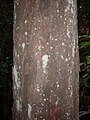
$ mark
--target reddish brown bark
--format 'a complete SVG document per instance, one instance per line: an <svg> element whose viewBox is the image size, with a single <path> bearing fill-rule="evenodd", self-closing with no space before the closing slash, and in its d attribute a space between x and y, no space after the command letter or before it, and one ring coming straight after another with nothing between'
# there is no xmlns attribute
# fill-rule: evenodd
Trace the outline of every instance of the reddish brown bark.
<svg viewBox="0 0 90 120"><path fill-rule="evenodd" d="M13 82L13 94L14 98L13 113L13 120L17 119L18 120L78 120L78 113L79 109L78 102L78 79L79 69L78 52L77 29L77 23L76 4L76 0L23 0L19 0L15 2L14 21L14 29L13 33L14 43L14 51Z"/></svg>

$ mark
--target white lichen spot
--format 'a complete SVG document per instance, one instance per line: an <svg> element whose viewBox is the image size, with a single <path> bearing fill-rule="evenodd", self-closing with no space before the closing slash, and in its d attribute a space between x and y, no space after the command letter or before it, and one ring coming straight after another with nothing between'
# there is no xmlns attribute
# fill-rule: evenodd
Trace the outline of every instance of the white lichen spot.
<svg viewBox="0 0 90 120"><path fill-rule="evenodd" d="M67 6L65 10L65 13L67 13L69 9L69 6Z"/></svg>
<svg viewBox="0 0 90 120"><path fill-rule="evenodd" d="M19 58L19 54L17 54L18 59Z"/></svg>
<svg viewBox="0 0 90 120"><path fill-rule="evenodd" d="M59 88L59 84L57 84L57 88Z"/></svg>
<svg viewBox="0 0 90 120"><path fill-rule="evenodd" d="M48 55L49 58L52 56Z"/></svg>
<svg viewBox="0 0 90 120"><path fill-rule="evenodd" d="M58 84L58 81L55 83Z"/></svg>
<svg viewBox="0 0 90 120"><path fill-rule="evenodd" d="M62 18L62 16L59 17Z"/></svg>
<svg viewBox="0 0 90 120"><path fill-rule="evenodd" d="M72 65L74 65L74 61L72 61Z"/></svg>
<svg viewBox="0 0 90 120"><path fill-rule="evenodd" d="M16 30L20 29L19 28L19 27L20 26L16 27Z"/></svg>
<svg viewBox="0 0 90 120"><path fill-rule="evenodd" d="M36 18L37 17L32 18L35 20Z"/></svg>
<svg viewBox="0 0 90 120"><path fill-rule="evenodd" d="M22 47L24 51L25 48L25 43L22 43Z"/></svg>
<svg viewBox="0 0 90 120"><path fill-rule="evenodd" d="M72 54L73 58L75 54L75 51L73 47L72 49Z"/></svg>
<svg viewBox="0 0 90 120"><path fill-rule="evenodd" d="M16 66L14 64L13 71L13 75L15 79L15 83L18 90L20 87L21 83L18 77L18 74Z"/></svg>
<svg viewBox="0 0 90 120"><path fill-rule="evenodd" d="M59 100L59 99L57 96L57 101L55 103L57 107Z"/></svg>
<svg viewBox="0 0 90 120"><path fill-rule="evenodd" d="M66 43L62 43L62 46L66 45L64 44Z"/></svg>
<svg viewBox="0 0 90 120"><path fill-rule="evenodd" d="M53 49L52 45L51 47L50 45L50 49Z"/></svg>
<svg viewBox="0 0 90 120"><path fill-rule="evenodd" d="M72 55L74 58L75 54L75 39L73 44L72 51Z"/></svg>
<svg viewBox="0 0 90 120"><path fill-rule="evenodd" d="M70 60L72 58L69 57L68 59Z"/></svg>
<svg viewBox="0 0 90 120"><path fill-rule="evenodd" d="M73 21L74 20L70 19L70 23L73 23Z"/></svg>
<svg viewBox="0 0 90 120"><path fill-rule="evenodd" d="M34 118L34 120L37 120L37 118Z"/></svg>
<svg viewBox="0 0 90 120"><path fill-rule="evenodd" d="M57 8L59 5L57 1L56 4Z"/></svg>
<svg viewBox="0 0 90 120"><path fill-rule="evenodd" d="M40 88L37 88L37 92L40 92Z"/></svg>
<svg viewBox="0 0 90 120"><path fill-rule="evenodd" d="M60 53L56 52L57 55Z"/></svg>
<svg viewBox="0 0 90 120"><path fill-rule="evenodd" d="M71 9L70 7L72 4L72 8L74 6L73 1L74 0L68 0L68 4L65 10L65 12L67 12Z"/></svg>
<svg viewBox="0 0 90 120"><path fill-rule="evenodd" d="M36 30L37 30L37 28L33 28Z"/></svg>
<svg viewBox="0 0 90 120"><path fill-rule="evenodd" d="M41 105L44 106L43 102Z"/></svg>
<svg viewBox="0 0 90 120"><path fill-rule="evenodd" d="M48 111L46 108L46 113Z"/></svg>
<svg viewBox="0 0 90 120"><path fill-rule="evenodd" d="M67 35L69 39L70 37L70 33L69 26L67 26Z"/></svg>
<svg viewBox="0 0 90 120"><path fill-rule="evenodd" d="M63 55L61 55L61 58L64 59Z"/></svg>
<svg viewBox="0 0 90 120"><path fill-rule="evenodd" d="M44 20L47 20L47 17L44 17Z"/></svg>
<svg viewBox="0 0 90 120"><path fill-rule="evenodd" d="M40 61L38 60L37 59L37 64L40 65Z"/></svg>
<svg viewBox="0 0 90 120"><path fill-rule="evenodd" d="M41 115L40 118L43 118Z"/></svg>
<svg viewBox="0 0 90 120"><path fill-rule="evenodd" d="M27 35L27 31L25 31L25 35Z"/></svg>
<svg viewBox="0 0 90 120"><path fill-rule="evenodd" d="M19 1L18 0L16 1L17 7L19 5Z"/></svg>
<svg viewBox="0 0 90 120"><path fill-rule="evenodd" d="M59 13L59 9L57 9L57 13Z"/></svg>
<svg viewBox="0 0 90 120"><path fill-rule="evenodd" d="M40 113L42 113L42 110L40 110Z"/></svg>
<svg viewBox="0 0 90 120"><path fill-rule="evenodd" d="M18 111L20 110L19 105L19 100L16 100L16 107Z"/></svg>
<svg viewBox="0 0 90 120"><path fill-rule="evenodd" d="M16 101L16 107L17 111L23 110L22 109L22 105L21 101L22 103L21 98L18 98Z"/></svg>
<svg viewBox="0 0 90 120"><path fill-rule="evenodd" d="M68 0L68 3L73 5L73 0Z"/></svg>
<svg viewBox="0 0 90 120"><path fill-rule="evenodd" d="M72 70L70 70L70 74L72 74Z"/></svg>
<svg viewBox="0 0 90 120"><path fill-rule="evenodd" d="M46 98L44 98L44 101L46 101Z"/></svg>
<svg viewBox="0 0 90 120"><path fill-rule="evenodd" d="M39 53L35 53L36 57L38 54Z"/></svg>
<svg viewBox="0 0 90 120"><path fill-rule="evenodd" d="M71 9L71 13L74 14L74 11L72 7Z"/></svg>
<svg viewBox="0 0 90 120"><path fill-rule="evenodd" d="M14 52L15 56L17 56L17 52L14 48Z"/></svg>
<svg viewBox="0 0 90 120"><path fill-rule="evenodd" d="M67 116L69 116L69 113L66 113Z"/></svg>
<svg viewBox="0 0 90 120"><path fill-rule="evenodd" d="M28 115L29 118L30 120L31 116L32 107L29 103L28 106Z"/></svg>
<svg viewBox="0 0 90 120"><path fill-rule="evenodd" d="M36 87L37 92L40 92L40 88L38 83L37 85L37 89Z"/></svg>
<svg viewBox="0 0 90 120"><path fill-rule="evenodd" d="M40 18L38 21L39 22L41 22Z"/></svg>
<svg viewBox="0 0 90 120"><path fill-rule="evenodd" d="M19 66L19 69L21 69L21 66Z"/></svg>
<svg viewBox="0 0 90 120"><path fill-rule="evenodd" d="M67 62L68 60L66 57L65 61Z"/></svg>
<svg viewBox="0 0 90 120"><path fill-rule="evenodd" d="M59 73L60 75L61 70L59 67Z"/></svg>
<svg viewBox="0 0 90 120"><path fill-rule="evenodd" d="M43 71L45 74L46 70L46 67L48 63L48 55L46 54L47 55L43 55L42 58L42 65Z"/></svg>
<svg viewBox="0 0 90 120"><path fill-rule="evenodd" d="M16 86L14 85L13 87L15 91L16 87Z"/></svg>
<svg viewBox="0 0 90 120"><path fill-rule="evenodd" d="M57 38L54 40L57 41Z"/></svg>
<svg viewBox="0 0 90 120"><path fill-rule="evenodd" d="M45 96L45 94L42 95Z"/></svg>
<svg viewBox="0 0 90 120"><path fill-rule="evenodd" d="M50 40L52 38L51 34L50 36Z"/></svg>
<svg viewBox="0 0 90 120"><path fill-rule="evenodd" d="M26 25L27 21L27 20L25 20L24 22Z"/></svg>
<svg viewBox="0 0 90 120"><path fill-rule="evenodd" d="M44 39L41 35L40 38L41 39L44 40ZM39 43L41 43L41 41L39 39Z"/></svg>
<svg viewBox="0 0 90 120"><path fill-rule="evenodd" d="M47 41L47 46L49 44Z"/></svg>
<svg viewBox="0 0 90 120"><path fill-rule="evenodd" d="M24 11L25 12L28 10L25 8Z"/></svg>
<svg viewBox="0 0 90 120"><path fill-rule="evenodd" d="M72 89L70 92L70 97L72 97L73 93Z"/></svg>
<svg viewBox="0 0 90 120"><path fill-rule="evenodd" d="M66 52L65 48L63 51Z"/></svg>
<svg viewBox="0 0 90 120"><path fill-rule="evenodd" d="M39 51L41 51L42 46L40 45L38 48Z"/></svg>
<svg viewBox="0 0 90 120"><path fill-rule="evenodd" d="M53 91L54 90L51 90L51 94Z"/></svg>
<svg viewBox="0 0 90 120"><path fill-rule="evenodd" d="M44 47L45 46L42 46L42 50Z"/></svg>
<svg viewBox="0 0 90 120"><path fill-rule="evenodd" d="M70 87L68 87L68 90L70 90Z"/></svg>
<svg viewBox="0 0 90 120"><path fill-rule="evenodd" d="M14 12L14 20L17 20L16 19L16 12ZM15 22L16 22L17 21L15 21Z"/></svg>

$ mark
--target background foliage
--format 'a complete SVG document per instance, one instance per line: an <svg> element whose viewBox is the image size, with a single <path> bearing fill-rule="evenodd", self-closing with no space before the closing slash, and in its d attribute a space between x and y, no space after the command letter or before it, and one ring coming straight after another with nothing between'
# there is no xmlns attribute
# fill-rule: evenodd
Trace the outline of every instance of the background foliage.
<svg viewBox="0 0 90 120"><path fill-rule="evenodd" d="M79 31L78 29L79 33L79 52L80 56L79 54L80 58L80 75L79 79L80 83L80 95L79 93L80 101L80 120L89 120L90 118L90 6L89 8L90 4L90 0L78 0L78 25Z"/></svg>
<svg viewBox="0 0 90 120"><path fill-rule="evenodd" d="M13 43L12 37L13 35L13 31L12 33L13 29L13 0L0 0L0 120L11 120L11 114L12 98L12 74L11 76L12 70L12 59Z"/></svg>

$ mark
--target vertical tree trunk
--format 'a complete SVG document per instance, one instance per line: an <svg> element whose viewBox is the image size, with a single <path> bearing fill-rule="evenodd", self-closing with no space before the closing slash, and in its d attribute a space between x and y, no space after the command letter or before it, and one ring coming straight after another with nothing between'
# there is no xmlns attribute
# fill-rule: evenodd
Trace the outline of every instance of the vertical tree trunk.
<svg viewBox="0 0 90 120"><path fill-rule="evenodd" d="M79 83L78 79L79 69L78 53L77 22L76 4L76 0L16 0L14 6L15 7L14 12L14 28L13 32L14 44L14 52L13 59L14 57L13 70L13 94L14 98L13 113L13 120L78 120L78 114L79 110L78 101L79 103L78 88Z"/></svg>

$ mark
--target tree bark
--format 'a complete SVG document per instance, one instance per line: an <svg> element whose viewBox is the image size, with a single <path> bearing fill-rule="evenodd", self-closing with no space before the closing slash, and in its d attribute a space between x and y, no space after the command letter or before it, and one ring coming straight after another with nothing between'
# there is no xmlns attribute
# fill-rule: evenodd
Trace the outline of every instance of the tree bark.
<svg viewBox="0 0 90 120"><path fill-rule="evenodd" d="M77 22L76 4L76 0L14 0L14 22L13 39L14 43L13 62L13 95L14 99L13 110L13 120L78 120L79 108L79 94L78 90L79 82L79 68L78 45Z"/></svg>

